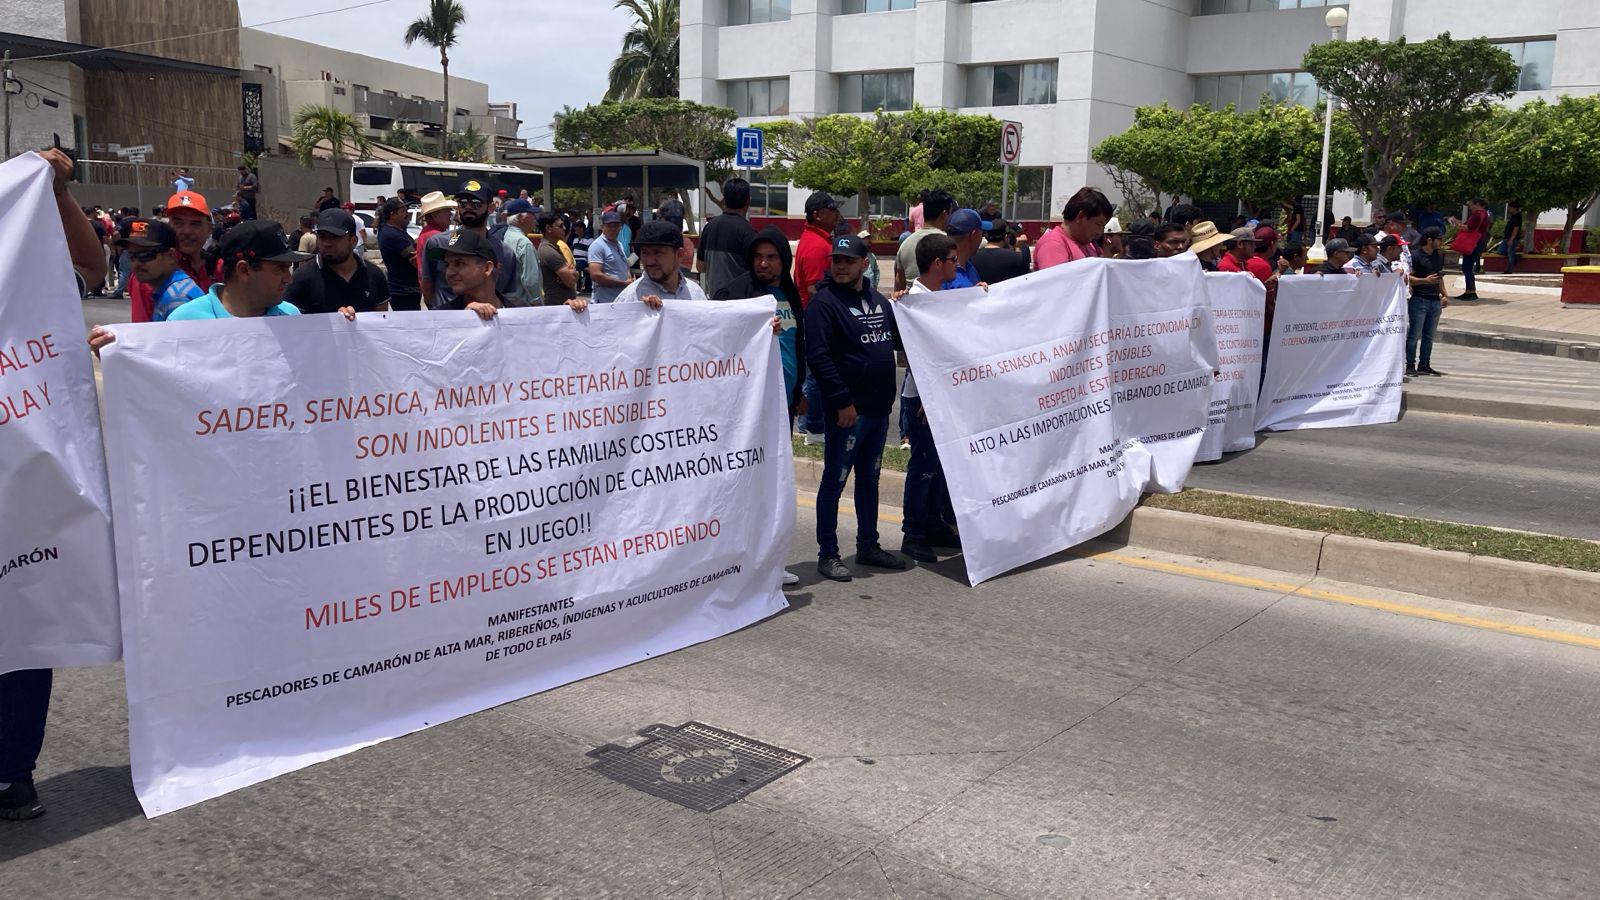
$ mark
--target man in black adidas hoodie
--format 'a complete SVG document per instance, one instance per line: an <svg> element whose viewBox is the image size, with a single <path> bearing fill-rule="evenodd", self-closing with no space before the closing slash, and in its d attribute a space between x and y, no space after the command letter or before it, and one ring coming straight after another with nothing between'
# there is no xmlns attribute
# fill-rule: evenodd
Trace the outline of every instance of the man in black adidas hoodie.
<svg viewBox="0 0 1600 900"><path fill-rule="evenodd" d="M896 571L907 567L903 559L879 547L877 525L879 469L896 388L895 351L899 342L890 304L862 279L870 255L865 241L854 235L843 235L832 240L829 278L817 287L806 307L806 357L823 399L825 427L824 468L817 500L817 537L819 545L818 573L835 581L850 581L853 575L840 559L837 537L838 504L852 470L856 473L857 563Z"/></svg>

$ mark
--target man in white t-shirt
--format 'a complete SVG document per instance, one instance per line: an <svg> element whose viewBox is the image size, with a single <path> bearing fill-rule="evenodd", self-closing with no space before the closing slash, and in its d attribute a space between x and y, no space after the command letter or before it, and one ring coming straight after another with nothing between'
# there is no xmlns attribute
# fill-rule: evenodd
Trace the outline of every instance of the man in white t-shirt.
<svg viewBox="0 0 1600 900"><path fill-rule="evenodd" d="M933 437L912 373L907 371L900 400L904 422L908 423L907 438L911 444L905 482L902 554L920 562L938 562L934 546L959 547L959 539L948 520L953 520L947 485ZM930 234L921 239L916 249L918 275L909 285L908 294L920 294L938 291L957 275L959 257L955 239L943 234Z"/></svg>

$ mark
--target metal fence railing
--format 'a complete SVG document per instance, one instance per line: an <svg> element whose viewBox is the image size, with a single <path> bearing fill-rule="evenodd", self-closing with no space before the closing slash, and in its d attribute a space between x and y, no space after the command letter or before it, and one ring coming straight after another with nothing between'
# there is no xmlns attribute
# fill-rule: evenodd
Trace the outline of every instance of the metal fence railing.
<svg viewBox="0 0 1600 900"><path fill-rule="evenodd" d="M82 160L76 164L76 178L85 185L140 186L146 190L150 198L159 195L159 201L164 201L171 192L174 172L179 168L172 164L145 163L141 164L120 161ZM231 197L238 180L236 169L201 166L188 166L188 175L195 179L195 189L208 196Z"/></svg>

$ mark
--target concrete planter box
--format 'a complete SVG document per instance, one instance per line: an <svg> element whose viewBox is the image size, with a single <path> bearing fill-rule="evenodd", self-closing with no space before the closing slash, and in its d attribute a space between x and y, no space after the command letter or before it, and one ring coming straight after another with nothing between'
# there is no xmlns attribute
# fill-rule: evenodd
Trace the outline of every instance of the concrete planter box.
<svg viewBox="0 0 1600 900"><path fill-rule="evenodd" d="M1562 276L1561 299L1562 306L1566 308L1582 308L1600 310L1600 266L1584 265L1564 267L1561 271Z"/></svg>
<svg viewBox="0 0 1600 900"><path fill-rule="evenodd" d="M1521 274L1561 274L1565 267L1586 266L1591 262L1591 256L1587 254L1530 254L1517 256L1516 271ZM1494 253L1483 255L1484 272L1488 274L1503 271L1506 259L1502 254Z"/></svg>

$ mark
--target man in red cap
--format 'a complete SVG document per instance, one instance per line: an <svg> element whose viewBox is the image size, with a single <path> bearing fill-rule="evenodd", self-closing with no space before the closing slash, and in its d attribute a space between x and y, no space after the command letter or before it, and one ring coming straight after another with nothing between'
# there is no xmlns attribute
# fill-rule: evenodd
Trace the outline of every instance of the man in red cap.
<svg viewBox="0 0 1600 900"><path fill-rule="evenodd" d="M204 196L195 191L180 191L168 199L165 209L168 223L176 240L176 248L172 251L177 257L179 267L201 291L208 290L219 278L219 265L206 266L202 258L202 249L212 234L211 210ZM132 322L153 321L156 301L151 285L136 279L129 289Z"/></svg>

